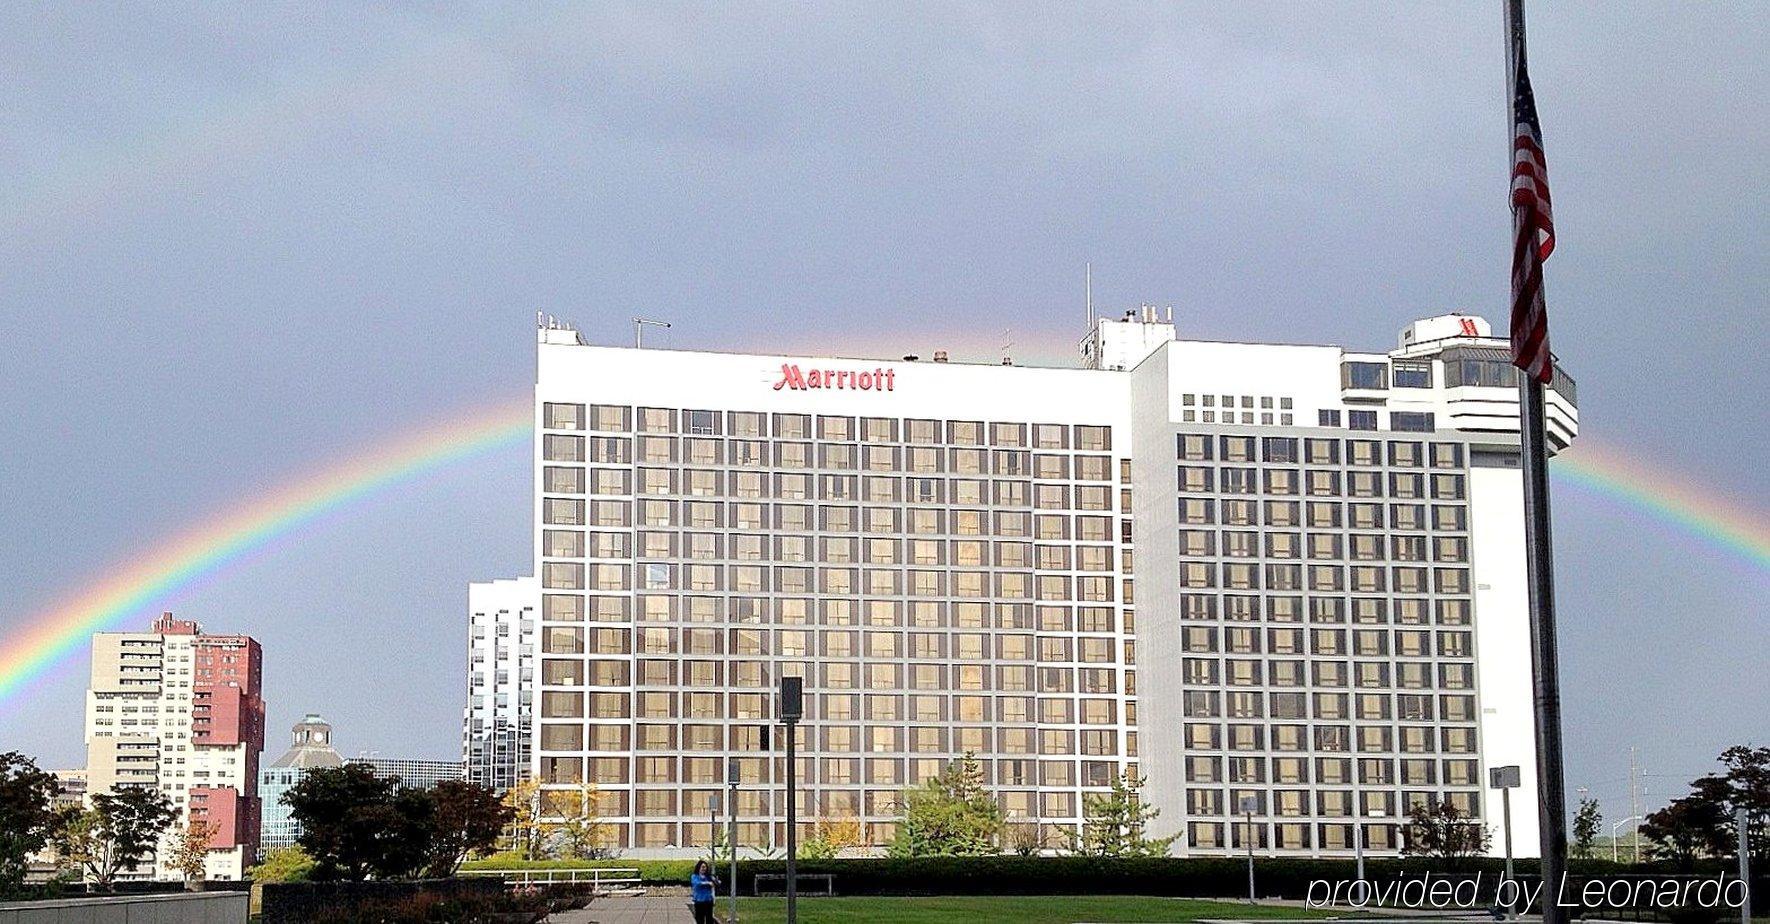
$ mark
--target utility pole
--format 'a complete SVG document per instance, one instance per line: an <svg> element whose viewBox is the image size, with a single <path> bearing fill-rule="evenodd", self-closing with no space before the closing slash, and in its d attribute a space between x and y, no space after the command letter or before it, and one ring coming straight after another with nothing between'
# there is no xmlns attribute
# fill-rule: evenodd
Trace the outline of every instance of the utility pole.
<svg viewBox="0 0 1770 924"><path fill-rule="evenodd" d="M1743 885L1743 900L1741 908L1741 924L1751 924L1751 884L1749 830L1749 817L1746 807L1736 808L1735 818L1738 835L1738 852L1739 876Z"/></svg>
<svg viewBox="0 0 1770 924"><path fill-rule="evenodd" d="M1631 817L1638 819L1643 818L1640 802L1640 790L1639 783L1640 777L1638 761L1638 747L1630 746L1630 809ZM1639 825L1638 821L1632 832L1632 838L1636 864L1641 863Z"/></svg>

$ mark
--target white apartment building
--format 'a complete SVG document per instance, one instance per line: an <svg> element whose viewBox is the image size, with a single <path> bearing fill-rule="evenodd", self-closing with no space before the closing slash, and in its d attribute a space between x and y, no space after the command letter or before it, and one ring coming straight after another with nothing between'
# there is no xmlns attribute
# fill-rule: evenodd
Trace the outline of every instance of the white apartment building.
<svg viewBox="0 0 1770 924"><path fill-rule="evenodd" d="M1146 310L1095 323L1083 342L1084 369L758 355L600 347L551 324L538 335L535 523L540 608L534 774L554 799L594 781L614 846L640 851L704 847L728 758L739 767L739 841L762 846L784 841L783 749L772 713L780 676L805 678L798 818L859 817L873 845L890 842L903 789L973 752L1012 823L1039 825L1052 847L1082 822L1086 800L1124 770L1144 775L1160 833L1181 833L1180 854L1256 851L1306 856L1349 855L1359 824L1373 853L1395 853L1408 804L1447 799L1497 827L1498 798L1483 787L1487 765L1521 764L1525 807L1535 794L1514 377L1485 320L1451 314L1410 324L1394 351L1176 340L1172 324ZM1564 448L1578 428L1571 380L1558 376L1549 406L1551 441ZM1534 813L1513 818L1516 843L1535 843Z"/></svg>
<svg viewBox="0 0 1770 924"><path fill-rule="evenodd" d="M258 767L264 741L264 705L261 695L262 653L257 641L242 635L205 635L194 621L176 620L167 612L147 632L94 634L85 722L87 793L96 794L133 786L157 788L172 803L177 819L162 834L154 859L120 878L182 879L184 874L170 866L173 850L193 818L214 824L205 879L240 879L256 860L260 809L257 793Z"/></svg>
<svg viewBox="0 0 1770 924"><path fill-rule="evenodd" d="M469 583L468 691L463 713L462 754L467 781L503 790L528 777L533 733L534 676L538 626L539 584L533 577Z"/></svg>

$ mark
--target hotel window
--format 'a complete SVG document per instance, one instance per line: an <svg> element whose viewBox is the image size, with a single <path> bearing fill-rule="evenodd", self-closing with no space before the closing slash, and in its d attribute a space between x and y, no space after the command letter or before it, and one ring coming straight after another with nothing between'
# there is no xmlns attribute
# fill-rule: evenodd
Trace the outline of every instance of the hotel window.
<svg viewBox="0 0 1770 924"><path fill-rule="evenodd" d="M1430 361L1395 361L1393 365L1393 380L1395 388L1432 388L1432 365Z"/></svg>
<svg viewBox="0 0 1770 924"><path fill-rule="evenodd" d="M1390 414L1390 428L1395 431L1410 432L1435 432L1435 415L1430 412L1411 412L1395 411Z"/></svg>
<svg viewBox="0 0 1770 924"><path fill-rule="evenodd" d="M1354 430L1364 430L1373 431L1378 429L1378 415L1376 411L1353 410L1348 412L1348 428Z"/></svg>
<svg viewBox="0 0 1770 924"><path fill-rule="evenodd" d="M1085 451L1108 451L1112 448L1111 443L1111 431L1109 427L1090 425L1077 425L1076 430L1076 448Z"/></svg>
<svg viewBox="0 0 1770 924"><path fill-rule="evenodd" d="M1436 468L1462 468L1463 448L1460 444L1446 443L1433 443L1431 447L1432 466Z"/></svg>
<svg viewBox="0 0 1770 924"><path fill-rule="evenodd" d="M584 461L584 438L579 436L569 436L554 434L546 434L543 439L543 457L549 461Z"/></svg>
<svg viewBox="0 0 1770 924"><path fill-rule="evenodd" d="M1342 364L1342 388L1347 389L1376 390L1387 390L1389 364L1378 362L1366 362L1350 361Z"/></svg>
<svg viewBox="0 0 1770 924"><path fill-rule="evenodd" d="M544 404L544 427L548 429L569 430L584 430L584 417L585 407L581 404L567 404L548 402Z"/></svg>
<svg viewBox="0 0 1770 924"><path fill-rule="evenodd" d="M603 405L594 405L590 407L591 429L602 431L625 431L629 429L628 423L629 411L628 407Z"/></svg>

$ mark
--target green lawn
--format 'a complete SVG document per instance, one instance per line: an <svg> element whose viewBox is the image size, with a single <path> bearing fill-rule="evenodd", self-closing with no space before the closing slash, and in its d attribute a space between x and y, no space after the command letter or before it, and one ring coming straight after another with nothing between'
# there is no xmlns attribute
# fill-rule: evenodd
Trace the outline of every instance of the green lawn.
<svg viewBox="0 0 1770 924"><path fill-rule="evenodd" d="M799 920L808 924L935 924L939 922L1038 924L1071 924L1075 922L1189 922L1207 918L1248 919L1325 919L1336 915L1293 907L1253 906L1237 903L1136 896L1078 896L968 897L870 897L802 898L798 903ZM742 898L739 905L740 924L780 924L785 921L783 898ZM723 918L727 907L723 901L716 905L716 913Z"/></svg>

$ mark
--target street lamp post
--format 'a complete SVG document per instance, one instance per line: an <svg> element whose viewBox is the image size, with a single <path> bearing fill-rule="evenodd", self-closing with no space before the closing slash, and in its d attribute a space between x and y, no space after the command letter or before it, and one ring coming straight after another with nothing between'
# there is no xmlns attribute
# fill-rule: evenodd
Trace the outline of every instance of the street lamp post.
<svg viewBox="0 0 1770 924"><path fill-rule="evenodd" d="M803 715L803 677L781 677L779 718L786 727L786 822L787 826L786 883L786 924L796 924L796 849L797 845L796 818L796 727Z"/></svg>
<svg viewBox="0 0 1770 924"><path fill-rule="evenodd" d="M1613 862L1619 862L1617 843L1620 827L1628 823L1642 820L1642 816L1632 815L1613 824L1612 848ZM1638 831L1635 836L1638 861L1639 848L1638 844L1639 838Z"/></svg>
<svg viewBox="0 0 1770 924"><path fill-rule="evenodd" d="M1243 796L1240 801L1240 807L1246 819L1244 833L1247 849L1248 893L1248 900L1250 904L1256 903L1256 893L1253 843L1254 839L1254 829L1253 814L1257 806L1257 798L1253 796Z"/></svg>
<svg viewBox="0 0 1770 924"><path fill-rule="evenodd" d="M737 862L737 789L740 778L739 766L735 758L727 758L728 817L729 881L728 888L730 909L727 924L736 924L738 919L737 904L738 877Z"/></svg>

